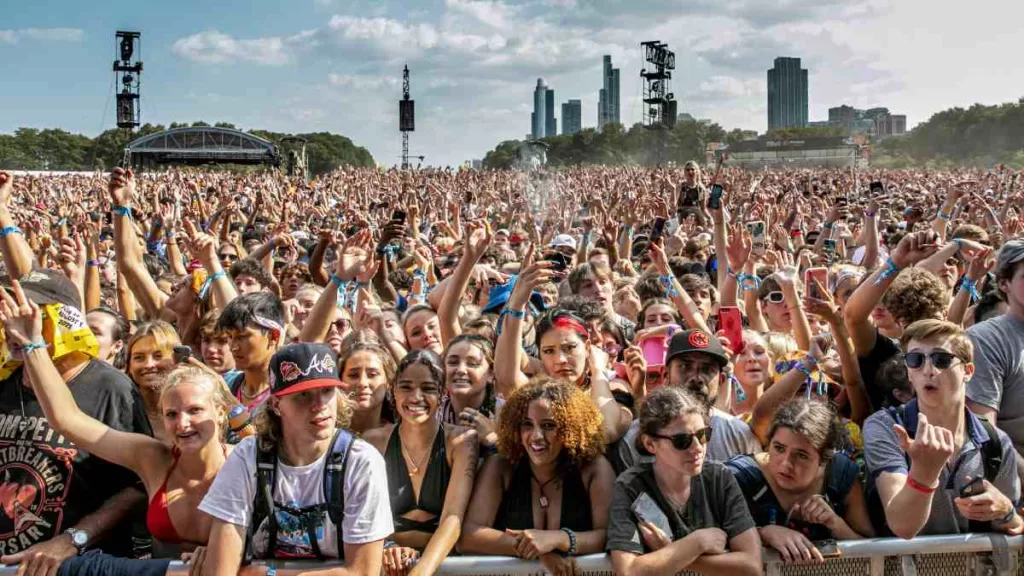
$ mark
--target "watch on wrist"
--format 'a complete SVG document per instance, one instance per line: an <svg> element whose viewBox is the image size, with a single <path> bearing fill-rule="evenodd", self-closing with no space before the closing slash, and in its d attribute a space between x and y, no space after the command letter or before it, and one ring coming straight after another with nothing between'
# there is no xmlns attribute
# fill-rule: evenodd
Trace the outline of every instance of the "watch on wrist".
<svg viewBox="0 0 1024 576"><path fill-rule="evenodd" d="M89 541L89 534L85 531L71 527L65 531L70 537L72 542L76 549L78 554L81 555L85 550Z"/></svg>

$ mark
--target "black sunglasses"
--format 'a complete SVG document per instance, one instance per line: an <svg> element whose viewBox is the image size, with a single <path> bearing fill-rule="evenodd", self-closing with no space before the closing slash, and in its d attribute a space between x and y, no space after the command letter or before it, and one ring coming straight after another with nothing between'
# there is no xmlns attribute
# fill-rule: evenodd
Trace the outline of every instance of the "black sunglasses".
<svg viewBox="0 0 1024 576"><path fill-rule="evenodd" d="M912 369L919 369L923 367L926 357L930 359L932 366L937 369L942 370L950 368L958 357L951 353L942 351L934 351L928 354L921 352L911 352L904 355L904 361L907 368Z"/></svg>
<svg viewBox="0 0 1024 576"><path fill-rule="evenodd" d="M670 440L674 448L679 451L683 451L690 448L695 438L699 440L702 445L706 445L710 441L712 434L712 427L708 426L693 433L680 433L670 436L658 434L650 434L651 437Z"/></svg>

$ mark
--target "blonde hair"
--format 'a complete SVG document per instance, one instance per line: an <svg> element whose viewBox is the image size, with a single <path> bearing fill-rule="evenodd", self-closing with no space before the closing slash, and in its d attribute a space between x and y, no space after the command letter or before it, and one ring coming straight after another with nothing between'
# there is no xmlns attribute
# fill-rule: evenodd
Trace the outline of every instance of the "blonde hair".
<svg viewBox="0 0 1024 576"><path fill-rule="evenodd" d="M150 337L154 339L157 348L170 354L175 346L182 345L177 332L171 324L161 320L154 320L156 321L145 322L137 328L125 347L126 353L126 358L130 359L133 347L143 338Z"/></svg>
<svg viewBox="0 0 1024 576"><path fill-rule="evenodd" d="M772 359L782 358L788 355L799 351L799 347L794 337L788 333L776 332L769 332L762 335L766 344L768 352Z"/></svg>
<svg viewBox="0 0 1024 576"><path fill-rule="evenodd" d="M273 450L280 445L284 438L282 421L281 416L274 412L270 405L270 397L267 401L256 413L254 419L260 449L268 451ZM335 429L349 428L354 409L351 401L339 386L336 393L337 400L336 420Z"/></svg>
<svg viewBox="0 0 1024 576"><path fill-rule="evenodd" d="M201 365L198 361L192 360L187 364L180 365L172 370L166 377L164 386L160 390L159 401L162 405L163 398L169 391L180 386L190 384L200 386L207 390L211 401L215 407L223 412L225 416L237 402L230 392L222 377L215 372Z"/></svg>
<svg viewBox="0 0 1024 576"><path fill-rule="evenodd" d="M965 363L973 363L973 345L966 333L959 325L944 320L930 319L924 319L913 323L904 330L901 337L901 345L905 353L911 341L928 342L934 343L950 339L950 352Z"/></svg>

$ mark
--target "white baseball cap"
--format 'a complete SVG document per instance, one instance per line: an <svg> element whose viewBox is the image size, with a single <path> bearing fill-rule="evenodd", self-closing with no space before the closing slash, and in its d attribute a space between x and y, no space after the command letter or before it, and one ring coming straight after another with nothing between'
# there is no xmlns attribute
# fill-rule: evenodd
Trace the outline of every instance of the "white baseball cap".
<svg viewBox="0 0 1024 576"><path fill-rule="evenodd" d="M553 248L562 247L567 247L576 250L577 246L575 238L568 234L558 234L551 242L549 246Z"/></svg>

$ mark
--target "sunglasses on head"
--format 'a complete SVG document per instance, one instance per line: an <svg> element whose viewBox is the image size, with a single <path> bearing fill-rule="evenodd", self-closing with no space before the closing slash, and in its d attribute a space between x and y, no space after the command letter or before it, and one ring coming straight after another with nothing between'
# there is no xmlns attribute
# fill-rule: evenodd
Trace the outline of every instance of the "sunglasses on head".
<svg viewBox="0 0 1024 576"><path fill-rule="evenodd" d="M768 301L768 302L776 304L784 302L784 294L780 291L773 291L766 294L763 299Z"/></svg>
<svg viewBox="0 0 1024 576"><path fill-rule="evenodd" d="M943 351L934 351L927 354L920 352L910 352L904 355L904 361L907 368L912 369L919 369L923 367L927 356L934 368L942 370L950 368L958 357L951 353Z"/></svg>
<svg viewBox="0 0 1024 576"><path fill-rule="evenodd" d="M683 451L689 449L692 445L695 438L703 445L707 445L711 438L713 429L709 426L692 433L680 433L669 436L658 434L650 434L651 437L662 439L670 440L674 448L679 451Z"/></svg>

